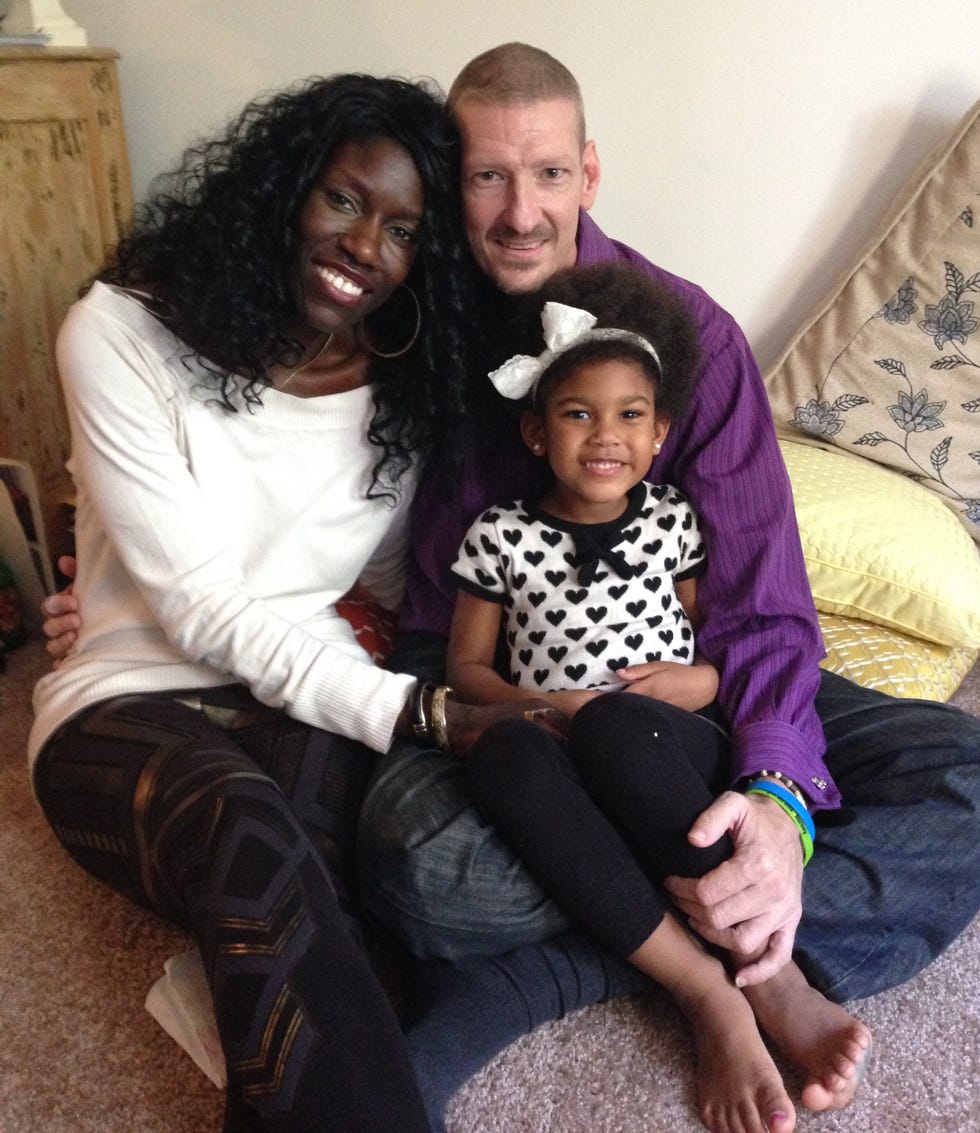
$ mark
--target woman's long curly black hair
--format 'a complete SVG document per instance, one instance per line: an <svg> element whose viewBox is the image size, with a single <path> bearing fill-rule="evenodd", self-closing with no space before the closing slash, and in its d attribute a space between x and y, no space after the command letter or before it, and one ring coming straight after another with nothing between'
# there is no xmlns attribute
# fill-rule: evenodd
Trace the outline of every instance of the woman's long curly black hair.
<svg viewBox="0 0 980 1133"><path fill-rule="evenodd" d="M448 471L456 466L467 375L471 368L468 337L474 324L473 268L462 234L459 188L459 141L437 88L425 82L350 74L305 80L284 91L250 103L219 137L191 146L178 168L160 179L98 278L105 282L149 291L155 312L189 348L209 374L219 402L229 411L259 406L269 364L296 365L303 348L288 332L297 314L291 280L299 211L328 158L343 142L393 138L409 152L424 184L425 207L419 250L407 282L419 299L423 323L417 339L405 355L390 359L371 357L375 409L368 437L379 450L371 493L387 495L415 458L436 454ZM408 340L416 319L403 311L400 328L383 329L372 322L371 341L399 344Z"/></svg>

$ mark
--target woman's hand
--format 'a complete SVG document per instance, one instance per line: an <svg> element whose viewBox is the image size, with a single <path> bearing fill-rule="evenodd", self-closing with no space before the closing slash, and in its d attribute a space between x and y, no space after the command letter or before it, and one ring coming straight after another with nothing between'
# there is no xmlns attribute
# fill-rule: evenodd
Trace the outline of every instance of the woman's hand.
<svg viewBox="0 0 980 1133"><path fill-rule="evenodd" d="M616 672L617 677L629 683L624 691L647 696L693 712L711 703L716 698L719 680L717 669L703 658L699 657L690 665L675 662L659 661L631 666Z"/></svg>
<svg viewBox="0 0 980 1133"><path fill-rule="evenodd" d="M41 611L45 618L42 629L47 641L45 645L46 650L53 659L54 668L58 668L61 662L75 644L82 622L78 610L78 601L72 591L70 583L65 590L46 597L41 604ZM69 556L61 556L58 561L58 569L66 577L73 580L76 572L76 560Z"/></svg>
<svg viewBox="0 0 980 1133"><path fill-rule="evenodd" d="M549 692L542 694L542 698L549 705L570 719L582 707L589 701L603 694L602 690L594 689L568 689Z"/></svg>
<svg viewBox="0 0 980 1133"><path fill-rule="evenodd" d="M561 738L566 735L568 724L568 716L542 699L530 699L494 704L470 705L448 698L445 703L447 736L453 755L463 756L469 751L487 728L500 721L511 719L525 719Z"/></svg>

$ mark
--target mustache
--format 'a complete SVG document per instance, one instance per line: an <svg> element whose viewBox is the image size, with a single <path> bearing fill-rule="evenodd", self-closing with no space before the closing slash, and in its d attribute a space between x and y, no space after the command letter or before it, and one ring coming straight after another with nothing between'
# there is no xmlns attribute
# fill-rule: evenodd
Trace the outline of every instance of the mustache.
<svg viewBox="0 0 980 1133"><path fill-rule="evenodd" d="M495 226L488 231L488 236L493 239L518 242L524 241L531 242L552 239L555 230L549 226L538 226L528 231L519 231L507 226Z"/></svg>

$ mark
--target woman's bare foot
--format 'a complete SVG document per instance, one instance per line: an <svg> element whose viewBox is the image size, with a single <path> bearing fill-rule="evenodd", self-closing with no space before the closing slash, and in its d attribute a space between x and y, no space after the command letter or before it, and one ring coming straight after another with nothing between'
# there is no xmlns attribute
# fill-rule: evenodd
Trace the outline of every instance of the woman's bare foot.
<svg viewBox="0 0 980 1133"><path fill-rule="evenodd" d="M715 989L705 996L677 994L679 1005L691 1023L696 1043L699 1108L701 1119L711 1133L790 1133L796 1127L795 1111L778 1070L762 1039L750 1006L740 991L730 985L730 992L719 995Z"/></svg>
<svg viewBox="0 0 980 1133"><path fill-rule="evenodd" d="M842 1109L852 1100L860 1084L871 1049L872 1041L869 1029L840 1006L831 1002L809 984L798 967L792 963L767 982L742 989L761 1027L777 1047L806 1076L801 1100L807 1109L814 1111Z"/></svg>

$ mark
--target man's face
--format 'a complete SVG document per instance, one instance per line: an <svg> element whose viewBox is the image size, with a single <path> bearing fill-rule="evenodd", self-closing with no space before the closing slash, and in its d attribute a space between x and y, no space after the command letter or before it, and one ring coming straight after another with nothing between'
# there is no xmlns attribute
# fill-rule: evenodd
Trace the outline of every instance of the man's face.
<svg viewBox="0 0 980 1133"><path fill-rule="evenodd" d="M454 109L463 142L463 195L466 231L474 256L481 269L506 293L515 294L536 290L557 271L575 265L579 208L591 208L599 182L599 165L593 142L580 145L579 119L574 101L561 99L511 104L484 103L464 98Z"/></svg>

